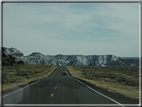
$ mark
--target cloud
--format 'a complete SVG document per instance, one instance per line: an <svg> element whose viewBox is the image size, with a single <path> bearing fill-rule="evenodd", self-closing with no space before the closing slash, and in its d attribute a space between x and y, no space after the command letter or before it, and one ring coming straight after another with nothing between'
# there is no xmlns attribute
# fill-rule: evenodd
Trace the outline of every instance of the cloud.
<svg viewBox="0 0 142 107"><path fill-rule="evenodd" d="M3 45L9 47L14 47L22 51L26 55L28 55L35 51L38 51L42 53L47 55L54 54L54 55L59 53L66 54L112 54L120 56L138 56L139 44L139 4L129 3L69 3L53 3L55 4L47 3L6 3L3 7Z"/></svg>

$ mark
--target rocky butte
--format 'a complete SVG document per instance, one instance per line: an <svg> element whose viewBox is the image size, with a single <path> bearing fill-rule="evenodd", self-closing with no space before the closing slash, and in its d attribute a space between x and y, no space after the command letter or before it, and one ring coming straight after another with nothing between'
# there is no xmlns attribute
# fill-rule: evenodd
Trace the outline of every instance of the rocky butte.
<svg viewBox="0 0 142 107"><path fill-rule="evenodd" d="M4 50L2 51L7 55L11 55L16 58L14 59L17 61L22 61L26 64L39 64L56 65L60 66L67 65L84 66L139 66L139 59L124 59L120 57L118 57L114 55L63 55L61 54L53 56L54 55L43 55L42 53L38 52L34 52L31 54L27 56L24 56L24 54L18 50L14 48L9 48L3 47Z"/></svg>

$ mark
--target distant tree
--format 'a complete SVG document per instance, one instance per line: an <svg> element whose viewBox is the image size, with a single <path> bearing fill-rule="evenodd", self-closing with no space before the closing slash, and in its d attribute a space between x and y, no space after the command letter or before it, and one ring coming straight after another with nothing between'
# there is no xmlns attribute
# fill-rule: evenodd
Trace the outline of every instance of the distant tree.
<svg viewBox="0 0 142 107"><path fill-rule="evenodd" d="M2 57L6 57L7 56L3 51L2 53Z"/></svg>
<svg viewBox="0 0 142 107"><path fill-rule="evenodd" d="M22 61L18 61L17 64L24 64L24 62Z"/></svg>
<svg viewBox="0 0 142 107"><path fill-rule="evenodd" d="M5 51L3 47L2 48L2 66L12 66L16 64L24 64L24 62L22 61L17 61L14 59L16 58L11 55L7 55L3 52Z"/></svg>

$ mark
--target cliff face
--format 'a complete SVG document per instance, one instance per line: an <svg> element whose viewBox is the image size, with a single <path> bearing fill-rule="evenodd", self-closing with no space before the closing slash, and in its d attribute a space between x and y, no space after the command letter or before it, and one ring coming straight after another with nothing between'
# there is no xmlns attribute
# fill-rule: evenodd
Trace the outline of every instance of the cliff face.
<svg viewBox="0 0 142 107"><path fill-rule="evenodd" d="M62 54L53 56L51 55L44 55L38 52L35 52L31 54L28 56L24 56L23 53L18 50L14 48L3 48L5 49L4 53L7 55L11 55L14 56L16 61L23 61L24 63L31 64L39 64L56 65L60 65L58 66L67 65L84 66L138 66L139 64L139 60L137 59L133 60L135 59L123 59L120 57L119 57L112 55L85 55L87 56L83 55L60 55Z"/></svg>

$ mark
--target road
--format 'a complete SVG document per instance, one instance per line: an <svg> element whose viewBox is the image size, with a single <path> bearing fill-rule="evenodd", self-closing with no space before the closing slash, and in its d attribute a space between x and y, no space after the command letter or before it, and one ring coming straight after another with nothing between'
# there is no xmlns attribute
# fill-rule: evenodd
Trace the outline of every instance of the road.
<svg viewBox="0 0 142 107"><path fill-rule="evenodd" d="M122 103L125 104L133 103L132 102L132 100L124 97L125 96L118 95L111 93L106 92L108 91L103 91L102 89L94 88L96 87L86 85L86 82L85 84L79 80L76 79L71 76L70 75L67 69L63 66L59 66L53 73L53 74L48 77L38 81L36 81L32 83L22 87L18 87L15 89L14 90L3 93L3 104L116 104L121 107L122 105L123 107ZM67 75L62 75L63 69L65 69L67 73ZM134 103L139 103L136 101L134 101Z"/></svg>

